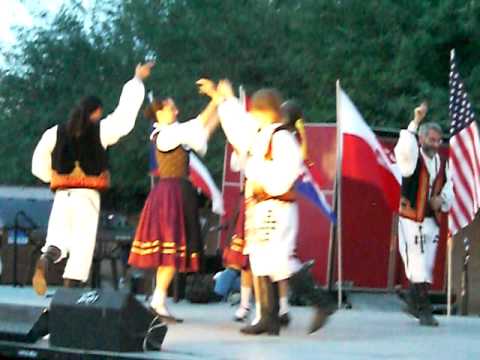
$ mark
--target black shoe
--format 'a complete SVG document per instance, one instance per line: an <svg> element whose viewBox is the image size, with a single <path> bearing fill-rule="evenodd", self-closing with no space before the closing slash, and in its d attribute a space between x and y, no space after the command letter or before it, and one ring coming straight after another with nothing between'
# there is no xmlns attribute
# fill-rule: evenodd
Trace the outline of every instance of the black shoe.
<svg viewBox="0 0 480 360"><path fill-rule="evenodd" d="M166 315L160 314L156 311L154 307L150 306L149 305L149 310L162 322L172 324L179 323L183 323L184 321L183 319L175 317L172 315Z"/></svg>
<svg viewBox="0 0 480 360"><path fill-rule="evenodd" d="M240 329L240 332L247 335L258 335L266 333L269 335L279 335L280 329L280 322L268 317L261 319L255 324L246 326Z"/></svg>
<svg viewBox="0 0 480 360"><path fill-rule="evenodd" d="M281 327L287 327L289 324L291 320L289 314L287 313L285 313L279 316L279 322Z"/></svg>
<svg viewBox="0 0 480 360"><path fill-rule="evenodd" d="M421 313L419 317L419 323L421 326L438 327L439 325L438 321L435 319L431 313Z"/></svg>
<svg viewBox="0 0 480 360"><path fill-rule="evenodd" d="M418 309L415 308L409 305L404 305L401 310L406 314L414 318L419 319L419 316Z"/></svg>
<svg viewBox="0 0 480 360"><path fill-rule="evenodd" d="M311 334L317 331L323 327L328 321L330 316L336 311L333 309L322 307L317 306L316 308L315 306L315 312L314 317L311 323L309 328L308 333Z"/></svg>

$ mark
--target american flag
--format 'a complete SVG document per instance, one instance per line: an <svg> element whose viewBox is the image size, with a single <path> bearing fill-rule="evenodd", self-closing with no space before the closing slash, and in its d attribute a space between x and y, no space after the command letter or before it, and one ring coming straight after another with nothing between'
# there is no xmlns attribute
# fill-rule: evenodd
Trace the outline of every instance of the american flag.
<svg viewBox="0 0 480 360"><path fill-rule="evenodd" d="M475 119L475 115L456 64L454 49L451 54L449 81L450 92L449 105L449 114L451 119L450 138L449 165L452 175L454 198L453 204L449 214L449 228L452 235L472 222L479 207L480 201L480 144L477 125Z"/></svg>

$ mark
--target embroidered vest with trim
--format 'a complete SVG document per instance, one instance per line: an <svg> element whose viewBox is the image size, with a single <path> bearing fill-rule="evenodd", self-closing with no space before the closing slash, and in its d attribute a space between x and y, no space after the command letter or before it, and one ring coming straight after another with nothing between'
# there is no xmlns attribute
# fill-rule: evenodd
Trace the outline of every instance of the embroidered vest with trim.
<svg viewBox="0 0 480 360"><path fill-rule="evenodd" d="M67 134L67 128L66 124L60 124L57 129L57 137L56 144L52 152L52 176L50 185L53 190L75 188L86 188L100 190L104 190L108 188L110 184L110 175L108 169L108 159L106 150L102 146L100 138L100 128L99 124L91 125L80 137L76 138L72 137Z"/></svg>
<svg viewBox="0 0 480 360"><path fill-rule="evenodd" d="M285 193L277 196L273 196L264 191L260 191L255 193L252 197L258 202L274 199L286 202L296 202L296 193L293 186ZM289 131L286 125L281 125L274 129L271 135L268 145L267 150L264 156L264 160L270 161L274 158L272 157L273 147L273 136L279 131Z"/></svg>
<svg viewBox="0 0 480 360"><path fill-rule="evenodd" d="M157 149L155 153L158 167L155 175L161 178L188 178L189 174L189 152L181 146L177 146L177 147L169 151L162 152Z"/></svg>
<svg viewBox="0 0 480 360"><path fill-rule="evenodd" d="M440 194L446 181L446 163L445 159L440 158L440 165L439 170L433 183L431 192L429 198L430 178L423 156L419 153L419 158L413 174L409 177L403 177L402 181L400 205L399 215L417 222L422 222L427 217L435 217L436 221L440 224L441 211L434 212L430 205L428 200L432 197Z"/></svg>

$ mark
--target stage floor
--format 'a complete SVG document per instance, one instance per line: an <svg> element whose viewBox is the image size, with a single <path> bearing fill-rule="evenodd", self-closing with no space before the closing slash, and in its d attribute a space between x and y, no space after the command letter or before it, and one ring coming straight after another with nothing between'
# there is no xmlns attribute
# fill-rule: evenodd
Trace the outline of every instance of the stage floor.
<svg viewBox="0 0 480 360"><path fill-rule="evenodd" d="M465 317L452 317L438 316L440 328L427 328L418 326L416 320L407 316L400 311L401 304L393 294L358 294L349 295L353 308L336 312L324 328L312 335L306 335L306 329L312 314L310 308L292 307L292 323L279 337L261 336L244 336L237 331L242 325L231 320L235 308L225 303L218 303L202 305L192 304L185 301L170 305L172 312L186 320L183 324L170 325L161 352L131 354L131 358L170 359L317 359L339 360L369 359L480 359L480 348L477 343L480 332L480 320L479 316ZM14 288L0 285L0 302L37 305L48 305L50 299L36 296L31 288ZM48 340L43 340L34 345L49 349ZM106 359L110 354L104 354Z"/></svg>

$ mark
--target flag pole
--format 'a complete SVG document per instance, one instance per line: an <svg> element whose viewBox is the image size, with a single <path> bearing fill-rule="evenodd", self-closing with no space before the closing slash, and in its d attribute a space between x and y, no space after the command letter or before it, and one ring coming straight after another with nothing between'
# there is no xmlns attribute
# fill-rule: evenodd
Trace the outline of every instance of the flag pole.
<svg viewBox="0 0 480 360"><path fill-rule="evenodd" d="M337 231L337 253L338 275L337 286L338 284L338 308L340 309L342 305L342 266L342 239L341 232L342 226L341 215L342 203L341 198L342 188L341 184L342 168L342 150L343 148L342 139L340 111L340 98L341 94L340 81L338 78L336 84L336 110L337 148L336 171L336 185L337 219L336 229Z"/></svg>
<svg viewBox="0 0 480 360"><path fill-rule="evenodd" d="M243 167L245 159L239 156L238 160L242 165L240 168L239 179L240 177L240 189L241 193L243 193L245 189L244 190L245 182L245 172ZM242 84L239 87L239 98L241 103L244 108L244 109L248 111L247 106L247 99L246 92Z"/></svg>
<svg viewBox="0 0 480 360"><path fill-rule="evenodd" d="M447 251L448 251L447 255L448 259L447 280L447 317L451 317L451 307L452 285L452 236L450 233L447 239Z"/></svg>
<svg viewBox="0 0 480 360"><path fill-rule="evenodd" d="M468 268L470 256L470 242L467 236L464 236L464 258L462 270L461 289L461 315L465 316L468 315L469 309L469 283Z"/></svg>
<svg viewBox="0 0 480 360"><path fill-rule="evenodd" d="M453 234L449 233L447 240L447 317L451 317L451 307L452 287L452 258L453 238ZM455 49L451 49L450 56L450 65L454 59L455 55Z"/></svg>

